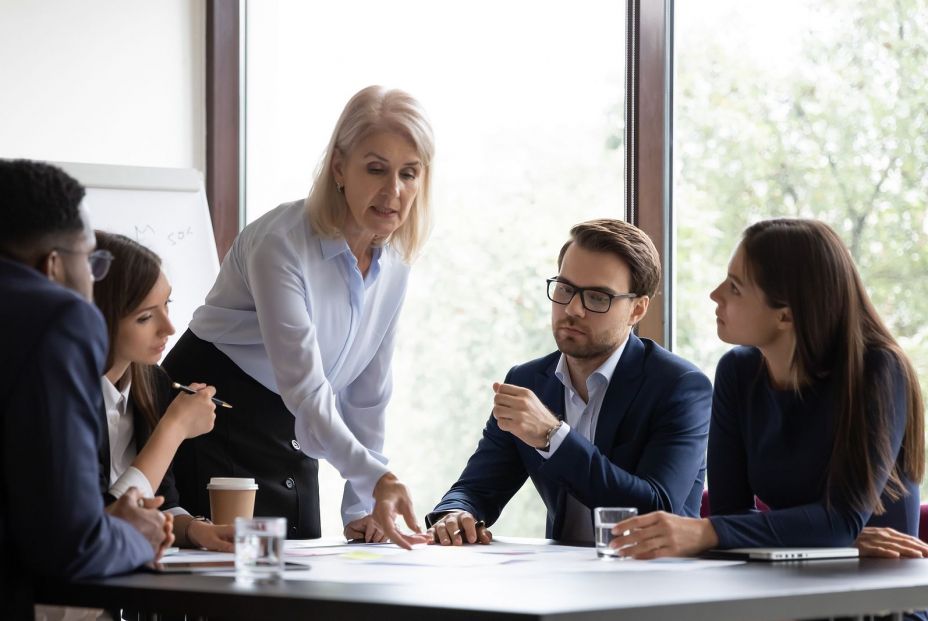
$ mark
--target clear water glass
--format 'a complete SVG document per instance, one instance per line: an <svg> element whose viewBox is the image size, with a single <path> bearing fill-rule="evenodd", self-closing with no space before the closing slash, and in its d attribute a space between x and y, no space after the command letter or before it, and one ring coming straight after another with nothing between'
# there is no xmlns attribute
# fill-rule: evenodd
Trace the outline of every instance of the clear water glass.
<svg viewBox="0 0 928 621"><path fill-rule="evenodd" d="M273 582L282 578L284 569L283 555L287 524L286 517L267 517L245 518L240 517L235 519L235 559L236 581L249 584L260 582Z"/></svg>
<svg viewBox="0 0 928 621"><path fill-rule="evenodd" d="M595 507L594 512L595 545L598 558L606 560L626 558L619 555L619 550L608 545L615 536L612 532L612 528L619 522L637 515L637 508L631 507Z"/></svg>

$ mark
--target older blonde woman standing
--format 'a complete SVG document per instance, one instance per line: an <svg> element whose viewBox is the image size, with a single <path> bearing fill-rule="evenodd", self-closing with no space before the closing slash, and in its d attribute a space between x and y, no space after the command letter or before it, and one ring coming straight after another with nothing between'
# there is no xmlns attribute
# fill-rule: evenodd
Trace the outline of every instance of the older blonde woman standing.
<svg viewBox="0 0 928 621"><path fill-rule="evenodd" d="M391 364L397 324L406 288L409 267L428 231L430 166L434 148L431 127L419 103L404 92L373 86L358 92L348 103L338 121L308 198L281 205L242 230L225 258L215 285L163 365L176 382L201 381L211 384L236 409L217 418L214 432L185 443L174 465L182 504L194 513L208 513L207 483L212 476L256 477L259 486L254 514L286 516L289 538L319 537L318 459L327 459L346 480L342 506L345 537L377 541L388 538L408 548L418 537L400 533L393 520L400 515L412 530L419 531L408 490L388 468L383 453L385 409L392 393Z"/></svg>

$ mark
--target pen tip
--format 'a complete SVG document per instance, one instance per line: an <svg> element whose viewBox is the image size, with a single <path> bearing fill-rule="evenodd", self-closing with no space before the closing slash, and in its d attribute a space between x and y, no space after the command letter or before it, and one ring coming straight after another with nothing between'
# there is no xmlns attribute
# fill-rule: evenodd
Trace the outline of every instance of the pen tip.
<svg viewBox="0 0 928 621"><path fill-rule="evenodd" d="M172 388L180 388L181 386L178 382L174 381L173 383L172 381Z"/></svg>
<svg viewBox="0 0 928 621"><path fill-rule="evenodd" d="M232 407L234 407L227 403L223 403L222 406L223 407L230 409L232 409Z"/></svg>

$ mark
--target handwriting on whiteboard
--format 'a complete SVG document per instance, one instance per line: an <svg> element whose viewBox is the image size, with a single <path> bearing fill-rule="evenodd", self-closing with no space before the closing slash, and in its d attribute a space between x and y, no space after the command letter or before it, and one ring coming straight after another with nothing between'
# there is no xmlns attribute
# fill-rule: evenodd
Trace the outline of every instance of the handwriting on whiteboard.
<svg viewBox="0 0 928 621"><path fill-rule="evenodd" d="M171 246L175 246L194 236L193 228L189 226L185 228L168 230L169 231L159 231L153 226L149 224L145 225L140 225L136 224L134 227L136 241L143 243L148 240L161 238Z"/></svg>

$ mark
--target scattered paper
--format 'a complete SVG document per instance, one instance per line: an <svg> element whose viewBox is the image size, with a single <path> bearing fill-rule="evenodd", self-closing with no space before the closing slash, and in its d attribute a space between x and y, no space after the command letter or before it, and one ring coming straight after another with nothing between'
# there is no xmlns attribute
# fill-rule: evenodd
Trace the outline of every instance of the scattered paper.
<svg viewBox="0 0 928 621"><path fill-rule="evenodd" d="M508 577L550 577L553 567L558 574L575 573L605 573L688 571L742 564L744 561L723 561L688 558L664 558L650 561L598 559L594 548L553 545L542 540L522 540L506 538L489 544L446 547L434 545L418 545L410 552L392 544L347 544L343 541L321 540L286 541L284 554L285 560L311 566L313 571L286 571L284 577L289 580L381 584L434 584L448 582L448 572L434 569L445 568L454 570L454 579L475 582L504 580ZM226 561L234 559L234 554L183 550L161 561L167 563L197 561ZM233 572L223 571L212 575L231 576Z"/></svg>

